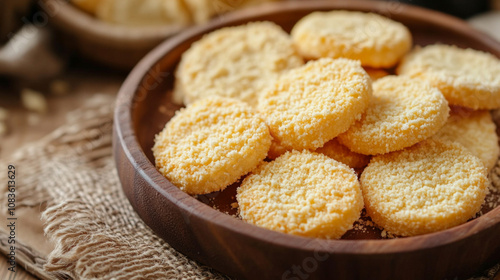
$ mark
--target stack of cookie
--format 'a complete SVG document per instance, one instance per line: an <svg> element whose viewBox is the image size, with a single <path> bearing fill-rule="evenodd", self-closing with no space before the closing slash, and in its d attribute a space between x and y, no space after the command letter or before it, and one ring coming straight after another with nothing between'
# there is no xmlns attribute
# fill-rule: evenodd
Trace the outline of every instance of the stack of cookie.
<svg viewBox="0 0 500 280"><path fill-rule="evenodd" d="M314 12L296 23L290 35L272 22L255 22L240 26L223 28L206 35L183 54L176 74L175 95L188 106L179 111L156 137L153 149L157 168L163 175L182 190L193 195L220 191L242 179L237 194L240 217L247 222L269 229L297 235L330 239L342 237L359 218L362 209L380 227L396 236L412 236L446 229L465 222L479 211L486 195L489 183L487 173L496 163L499 151L496 129L488 110L500 108L500 61L492 55L479 51L443 45L433 45L411 50L412 38L408 29L400 23L376 14L345 11Z"/></svg>

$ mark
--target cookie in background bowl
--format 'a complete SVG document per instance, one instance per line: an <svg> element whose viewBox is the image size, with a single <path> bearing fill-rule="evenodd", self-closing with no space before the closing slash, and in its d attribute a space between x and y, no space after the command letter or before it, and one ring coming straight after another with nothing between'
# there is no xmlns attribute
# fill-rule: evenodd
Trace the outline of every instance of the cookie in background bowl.
<svg viewBox="0 0 500 280"><path fill-rule="evenodd" d="M445 125L432 137L440 140L457 142L466 148L481 160L489 172L493 168L498 160L500 149L498 143L498 137L496 133L496 126L489 111L485 110L481 110L475 111L468 109L457 107L453 107L450 116Z"/></svg>
<svg viewBox="0 0 500 280"><path fill-rule="evenodd" d="M315 61L310 61L303 66L291 70L282 75L274 84L260 95L258 108L269 126L272 135L282 146L298 150L305 149L315 149L321 147L327 142L346 131L355 121L359 119L369 104L372 92L371 79L358 61L342 58L337 59L323 58Z"/></svg>
<svg viewBox="0 0 500 280"><path fill-rule="evenodd" d="M160 133L156 135L153 150L157 169L168 179L182 190L189 194L204 194L224 189L255 168L266 156L271 144L271 138L268 128L262 119L246 104L237 100L215 96L198 101L177 112Z"/></svg>

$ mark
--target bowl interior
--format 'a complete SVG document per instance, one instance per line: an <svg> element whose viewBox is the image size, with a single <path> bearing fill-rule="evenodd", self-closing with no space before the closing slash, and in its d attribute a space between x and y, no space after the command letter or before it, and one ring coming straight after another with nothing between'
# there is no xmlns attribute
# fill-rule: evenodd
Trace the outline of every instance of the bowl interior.
<svg viewBox="0 0 500 280"><path fill-rule="evenodd" d="M488 37L473 29L460 20L437 13L396 3L378 2L336 2L309 1L308 5L293 3L282 4L278 10L273 4L234 15L229 15L206 26L192 29L167 41L143 61L144 65L153 59L157 59L154 65L144 74L132 99L131 114L132 127L140 149L148 160L150 165L154 167L154 158L151 150L155 136L181 106L173 102L172 95L172 90L175 79L175 70L182 54L195 41L201 38L204 34L224 26L232 26L251 21L272 21L279 25L288 32L299 19L313 11L340 9L379 13L402 23L410 29L415 45L425 45L433 43L451 44L486 51L500 57L500 45ZM236 209L231 208L231 203L235 201L235 191L238 184L234 184L223 191L207 195L185 198L193 200L198 199L199 203L203 203L212 207L212 211L220 211L234 216ZM363 230L351 230L342 239L382 239L380 230L370 226L365 226ZM499 220L500 212L499 207L490 212L491 208L485 207L483 213L489 212L488 216ZM163 177L164 181L158 182L161 187L167 189L170 183ZM169 189L168 191L181 191Z"/></svg>

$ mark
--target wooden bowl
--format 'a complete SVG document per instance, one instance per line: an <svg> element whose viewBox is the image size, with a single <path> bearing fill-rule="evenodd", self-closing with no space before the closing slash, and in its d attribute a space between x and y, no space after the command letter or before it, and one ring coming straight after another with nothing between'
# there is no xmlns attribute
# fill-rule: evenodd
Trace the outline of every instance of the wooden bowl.
<svg viewBox="0 0 500 280"><path fill-rule="evenodd" d="M142 58L155 47L167 38L186 28L186 26L180 25L171 25L148 27L133 27L117 25L100 20L72 5L62 0L40 0L38 3L44 12L34 16L34 18L42 23L45 19L59 31L60 39L79 53L86 57L103 64L115 68L127 70L132 69L137 63Z"/></svg>
<svg viewBox="0 0 500 280"><path fill-rule="evenodd" d="M211 206L215 205L220 210L229 209L228 203L234 199L234 186L226 191L196 198L188 195L174 186L155 169L151 148L155 134L159 132L179 107L172 102L171 92L174 80L173 74L182 53L204 34L222 27L242 24L249 21L266 20L273 21L289 31L297 20L313 11L341 9L380 13L404 24L410 28L416 44L423 45L436 42L440 42L487 51L500 58L500 44L458 19L425 9L394 3L374 1L307 1L281 3L235 13L227 16L222 20L184 32L162 43L136 66L122 86L117 100L114 125L114 155L120 179L127 197L139 215L155 232L176 249L191 258L229 275L244 279L448 279L462 278L500 261L500 207L462 225L443 231L414 237L379 240L356 237L352 240L322 240L289 235L260 228L246 223Z"/></svg>

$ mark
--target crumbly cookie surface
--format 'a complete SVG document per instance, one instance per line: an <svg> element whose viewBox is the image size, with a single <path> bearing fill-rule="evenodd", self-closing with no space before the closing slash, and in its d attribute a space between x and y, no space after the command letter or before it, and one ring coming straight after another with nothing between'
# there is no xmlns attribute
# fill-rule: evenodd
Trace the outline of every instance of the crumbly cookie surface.
<svg viewBox="0 0 500 280"><path fill-rule="evenodd" d="M359 153L369 155L381 154L399 150L408 147L433 135L445 124L449 113L448 103L439 90L420 80L411 79L403 76L387 76L376 81L373 85L373 95L370 105L360 121L356 122L349 130L338 137L339 142L343 144L353 151Z"/></svg>
<svg viewBox="0 0 500 280"><path fill-rule="evenodd" d="M451 113L447 123L439 130L437 134L433 136L436 139L448 141L454 141L461 144L481 160L484 164L487 170L491 170L495 165L498 160L500 149L498 143L498 137L496 133L496 126L492 119L491 115L489 111L473 111L460 108L454 108Z"/></svg>
<svg viewBox="0 0 500 280"><path fill-rule="evenodd" d="M252 106L256 106L259 94L274 82L278 76L289 69L303 65L303 59L298 55L288 34L277 25L270 22L254 22L239 26L222 28L206 35L194 44L183 54L177 70L175 87L174 91L176 96L182 96L184 103L188 104L202 98L213 96L219 96L235 98L248 103Z"/></svg>
<svg viewBox="0 0 500 280"><path fill-rule="evenodd" d="M367 213L375 223L394 234L404 236L418 235L446 229L463 223L474 216L480 209L486 194L488 181L485 168L481 161L462 146L456 143L438 141L429 139L404 150L373 157L361 176L361 186Z"/></svg>
<svg viewBox="0 0 500 280"><path fill-rule="evenodd" d="M474 109L495 109L500 108L500 60L491 54L471 49L462 49L455 46L437 44L428 46L421 48L417 48L404 57L397 69L397 73L420 79L426 80L439 89L447 99L450 104L463 106Z"/></svg>
<svg viewBox="0 0 500 280"><path fill-rule="evenodd" d="M363 201L357 177L351 168L324 155L306 151L293 151L285 154L272 162L262 164L247 177L243 181L237 192L237 198L240 214L244 221L272 230L303 236L332 239L339 238L348 230L352 228L354 222L359 218L363 205Z"/></svg>
<svg viewBox="0 0 500 280"><path fill-rule="evenodd" d="M405 53L410 50L412 43L411 33L404 25L377 14L348 11L331 11L329 12L313 12L298 21L292 30L291 35L301 54L308 59L316 59L322 57L338 58L342 57L359 60L363 65L378 68L389 68L395 65Z"/></svg>
<svg viewBox="0 0 500 280"><path fill-rule="evenodd" d="M269 126L272 135L284 147L298 150L307 149L316 149L346 130L358 119L368 106L372 89L370 79L358 61L346 59L338 59L324 58L314 61L310 61L306 65L291 70L280 77L271 89L266 91L260 96L258 108Z"/></svg>
<svg viewBox="0 0 500 280"><path fill-rule="evenodd" d="M156 136L153 151L157 168L165 177L182 190L190 194L203 194L222 190L256 167L266 156L271 144L271 137L266 124L247 104L233 99L217 97L213 97L198 101L181 110L168 122L163 130Z"/></svg>

